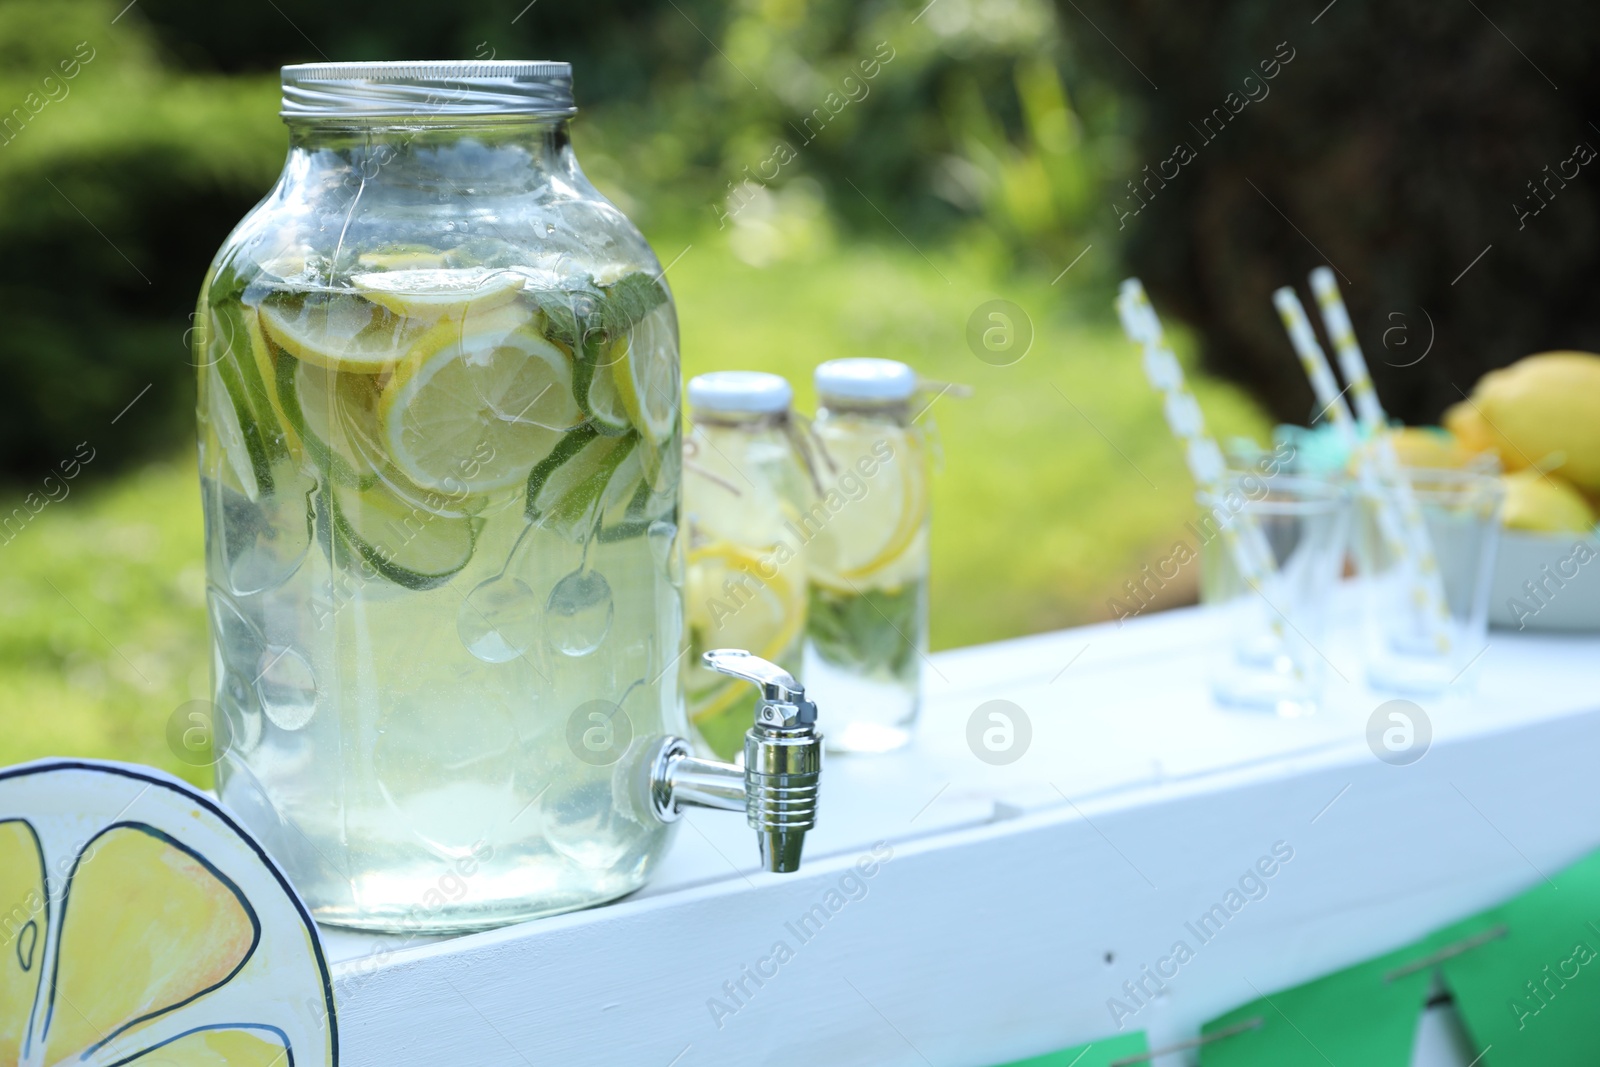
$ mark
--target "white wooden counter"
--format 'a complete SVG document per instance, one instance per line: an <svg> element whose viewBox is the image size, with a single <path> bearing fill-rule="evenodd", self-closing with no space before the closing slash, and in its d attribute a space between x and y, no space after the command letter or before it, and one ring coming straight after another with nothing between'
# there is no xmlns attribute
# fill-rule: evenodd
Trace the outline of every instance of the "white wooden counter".
<svg viewBox="0 0 1600 1067"><path fill-rule="evenodd" d="M1407 767L1380 763L1366 743L1367 719L1383 698L1364 690L1354 649L1334 639L1323 646L1347 682L1334 676L1329 709L1311 719L1285 720L1213 707L1204 681L1220 628L1204 608L934 655L925 670L927 706L915 751L873 759L832 759L826 766L821 824L807 842L805 870L792 876L756 873L754 837L736 814L692 812L653 885L619 904L435 944L326 932L336 971L343 1062L351 1067L574 1065L684 1067L774 1065L986 1067L1113 1033L1109 997L1134 1005L1124 990L1184 939L1196 955L1123 1025L1149 1031L1152 1047L1191 1036L1205 1019L1250 999L1374 955L1506 898L1600 845L1600 638L1493 633L1472 675L1442 699L1420 700L1435 733L1427 756ZM1024 757L1009 766L986 766L967 747L967 720L981 702L1012 700L1030 716L1034 736ZM1277 845L1294 853L1203 946L1187 929Z"/></svg>

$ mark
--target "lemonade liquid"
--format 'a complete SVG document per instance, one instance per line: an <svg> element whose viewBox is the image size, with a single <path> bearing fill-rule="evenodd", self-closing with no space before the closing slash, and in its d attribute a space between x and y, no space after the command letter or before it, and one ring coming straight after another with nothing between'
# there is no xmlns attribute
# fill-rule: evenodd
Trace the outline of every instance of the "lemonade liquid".
<svg viewBox="0 0 1600 1067"><path fill-rule="evenodd" d="M339 270L311 255L224 259L201 299L201 456L216 704L227 726L226 755L217 770L220 794L283 863L320 921L384 929L456 930L495 925L611 899L639 887L664 849L667 831L635 793L644 746L657 735L683 732L679 669L684 656L677 498L680 464L676 319L654 261L592 265L464 246L359 254Z"/></svg>
<svg viewBox="0 0 1600 1067"><path fill-rule="evenodd" d="M928 507L927 444L910 408L918 386L908 366L881 359L844 359L822 364L815 374L821 404L813 428L822 453L822 495L799 520L808 538L809 591L804 666L807 689L828 713L826 734L830 751L880 753L906 745L919 708L921 666L927 650Z"/></svg>
<svg viewBox="0 0 1600 1067"><path fill-rule="evenodd" d="M744 684L700 666L700 652L717 647L743 648L801 677L807 586L805 540L796 535L796 523L815 497L815 485L798 444L799 435L791 414L792 388L781 376L756 372L724 371L692 378L688 388L693 428L687 440L683 503L689 537L685 592L691 654L685 667L688 713L696 745L702 754L729 761L742 758L743 737L751 722Z"/></svg>

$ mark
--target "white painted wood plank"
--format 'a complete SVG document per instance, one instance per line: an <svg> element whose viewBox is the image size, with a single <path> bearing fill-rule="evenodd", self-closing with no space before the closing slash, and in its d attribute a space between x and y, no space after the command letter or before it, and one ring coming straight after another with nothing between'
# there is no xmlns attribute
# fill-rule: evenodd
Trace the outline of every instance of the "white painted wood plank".
<svg viewBox="0 0 1600 1067"><path fill-rule="evenodd" d="M1084 630L936 657L949 689L931 700L925 749L969 801L1063 777L1079 808L1016 806L1017 819L920 836L902 796L840 774L835 795L860 794L847 816L861 846L879 834L894 842L895 857L804 944L784 926L852 878L848 831L796 876L731 874L681 888L587 912L395 953L373 966L346 955L338 970L347 1063L356 1064L573 1062L715 1064L987 1064L1098 1037L1112 1026L1105 1001L1156 959L1278 839L1296 849L1261 900L1249 903L1135 1019L1158 1043L1189 1035L1201 1020L1253 996L1370 956L1501 899L1600 844L1600 804L1586 785L1600 733L1600 641L1494 638L1477 698L1440 705L1436 748L1416 766L1391 768L1365 750L1363 714L1329 715L1296 735L1273 720L1225 720L1195 695L1195 666L1155 673L1144 656L1157 649L1178 655L1205 625L1203 613L1172 613L1102 637L1136 635L1127 650L1073 665L1097 710L1035 740L1045 765L999 780L951 741L949 724L997 678L1050 686L1038 662L1057 652L1063 665L1083 644ZM740 1006L721 991L784 939L795 954ZM1137 769L1166 744L1185 775ZM1078 767L1117 766L1094 797ZM708 1003L713 997L739 1009L718 1027ZM1203 745L1211 755L1186 761L1185 746ZM1229 760L1243 733L1250 758ZM1184 675L1176 701L1159 699Z"/></svg>

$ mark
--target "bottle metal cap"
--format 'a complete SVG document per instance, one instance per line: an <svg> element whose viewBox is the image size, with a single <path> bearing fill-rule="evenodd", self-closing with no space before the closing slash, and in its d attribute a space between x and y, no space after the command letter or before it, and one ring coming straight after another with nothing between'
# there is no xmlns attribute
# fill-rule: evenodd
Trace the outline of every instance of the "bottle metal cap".
<svg viewBox="0 0 1600 1067"><path fill-rule="evenodd" d="M814 381L817 392L823 397L847 400L896 402L909 400L917 390L917 377L912 368L901 362L878 358L846 358L825 362L816 368Z"/></svg>
<svg viewBox="0 0 1600 1067"><path fill-rule="evenodd" d="M788 381L776 374L752 371L719 371L696 376L688 383L688 399L693 408L703 413L744 414L764 414L784 412L789 409L794 393Z"/></svg>
<svg viewBox="0 0 1600 1067"><path fill-rule="evenodd" d="M284 118L414 118L499 115L570 115L575 112L570 65L564 62L491 60L487 61L384 61L296 64L281 68L282 97L281 114Z"/></svg>

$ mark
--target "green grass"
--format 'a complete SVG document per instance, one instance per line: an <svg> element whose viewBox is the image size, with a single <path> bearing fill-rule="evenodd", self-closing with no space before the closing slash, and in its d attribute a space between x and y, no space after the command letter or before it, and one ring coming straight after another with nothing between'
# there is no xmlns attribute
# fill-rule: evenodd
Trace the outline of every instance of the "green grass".
<svg viewBox="0 0 1600 1067"><path fill-rule="evenodd" d="M1192 511L1193 486L1136 357L1110 312L1110 294L1064 292L1042 279L1030 284L999 284L981 264L938 256L934 267L909 246L843 248L820 260L752 270L725 253L714 235L695 243L668 272L679 301L685 376L717 368L752 368L784 374L795 385L804 411L815 406L810 371L828 358L868 355L905 360L927 378L972 386L970 399L940 398L931 408L944 458L933 489L932 644L936 649L978 643L1110 617L1104 600L1145 564L1163 555ZM1033 322L1035 338L1026 356L1011 366L995 367L977 359L964 341L967 319L981 303L1001 297L1021 306ZM1268 421L1240 391L1196 376L1194 386L1214 434L1266 437ZM667 260L684 246L664 244L658 250Z"/></svg>
<svg viewBox="0 0 1600 1067"><path fill-rule="evenodd" d="M0 736L0 765L53 754L121 759L157 765L204 783L210 772L186 768L166 749L166 725L173 712L187 700L204 698L209 690L198 482L192 454L98 483L93 462L82 470L65 500L45 506L9 543L0 544L0 696L4 701L7 728ZM2 507L5 515L21 502L10 499Z"/></svg>
<svg viewBox="0 0 1600 1067"><path fill-rule="evenodd" d="M788 375L809 411L811 369L822 360L851 354L903 358L930 379L971 385L971 398L943 397L932 406L944 457L933 492L932 634L935 648L982 642L1108 617L1105 600L1143 565L1163 555L1191 510L1192 488L1134 355L1106 309L1110 293L1075 293L1040 281L1003 285L979 262L949 253L928 261L908 245L847 246L757 271L739 262L715 231L657 247L665 262L690 246L669 270L681 316L685 375L738 366ZM10 728L0 735L0 765L47 755L84 755L153 763L205 783L209 772L186 768L167 751L166 723L180 705L209 693L200 508L192 450L110 480L88 464L66 500L46 506L11 543L0 543L0 690ZM998 368L977 360L963 340L968 317L980 303L999 296L1019 304L1031 317L1037 337L1021 362ZM1195 386L1215 432L1264 435L1266 421L1238 391L1199 378ZM21 502L0 499L0 515Z"/></svg>

